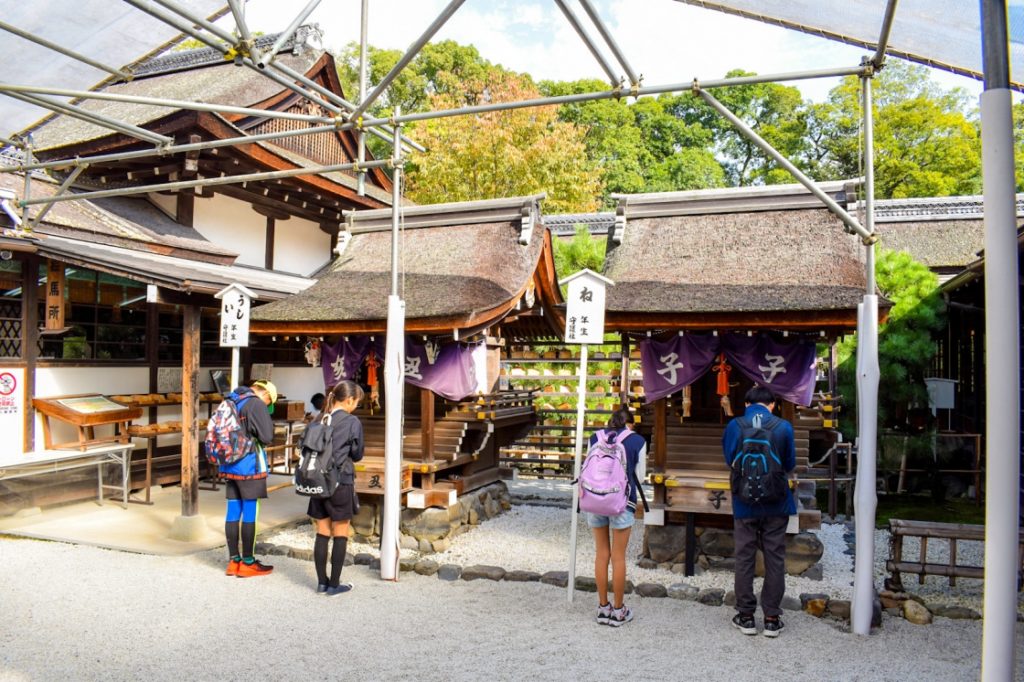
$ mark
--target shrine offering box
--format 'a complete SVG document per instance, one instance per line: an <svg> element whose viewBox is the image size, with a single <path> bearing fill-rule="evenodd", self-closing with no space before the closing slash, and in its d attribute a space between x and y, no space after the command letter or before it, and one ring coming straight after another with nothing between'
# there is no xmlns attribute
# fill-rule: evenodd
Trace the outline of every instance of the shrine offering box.
<svg viewBox="0 0 1024 682"><path fill-rule="evenodd" d="M274 418L290 421L302 421L305 417L305 405L302 401L284 400L279 400L275 405Z"/></svg>

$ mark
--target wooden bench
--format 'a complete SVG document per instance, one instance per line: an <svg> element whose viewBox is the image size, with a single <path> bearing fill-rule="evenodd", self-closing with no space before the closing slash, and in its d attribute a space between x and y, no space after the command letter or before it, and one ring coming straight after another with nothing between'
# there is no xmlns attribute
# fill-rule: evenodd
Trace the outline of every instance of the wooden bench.
<svg viewBox="0 0 1024 682"><path fill-rule="evenodd" d="M900 592L905 591L900 573L916 573L919 578L919 584L923 584L927 574L947 577L950 586L955 586L957 577L979 579L984 579L984 566L962 564L957 552L957 542L962 541L984 542L985 525L958 524L890 519L890 557L886 563L886 569L892 575L884 581L886 589ZM930 563L927 556L928 542L932 538L948 541L949 560L946 564ZM907 536L920 538L920 549L917 562L906 560L903 555L903 541ZM1024 589L1024 529L1021 529L1018 541L1018 590Z"/></svg>
<svg viewBox="0 0 1024 682"><path fill-rule="evenodd" d="M126 508L129 501L129 484L131 453L134 448L132 443L117 442L92 446L84 450L46 450L26 453L16 461L0 463L0 481L94 466L97 466L97 489L98 503L103 504L103 489L118 490L121 494L121 504ZM104 466L113 462L121 466L120 485L110 485L103 482Z"/></svg>

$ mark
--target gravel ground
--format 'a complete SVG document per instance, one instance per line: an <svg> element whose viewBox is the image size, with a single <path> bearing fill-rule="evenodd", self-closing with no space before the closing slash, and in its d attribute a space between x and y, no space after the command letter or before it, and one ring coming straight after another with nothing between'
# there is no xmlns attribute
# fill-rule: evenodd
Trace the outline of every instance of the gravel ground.
<svg viewBox="0 0 1024 682"><path fill-rule="evenodd" d="M332 598L314 594L311 563L276 556L276 573L266 578L240 580L223 576L223 550L179 558L139 555L57 543L0 538L4 626L0 631L0 680L328 679L352 675L369 680L419 680L608 679L617 678L762 680L782 676L837 680L966 680L979 678L981 622L938 619L932 626L917 626L886 615L882 629L868 638L849 635L833 622L794 612L786 616L786 632L777 640L744 637L729 626L730 609L670 599L632 599L637 618L619 630L593 624L593 595L578 594L574 604L566 604L563 591L537 583L450 582L405 573L397 584L383 582L364 567L347 567L345 576L356 584L353 592ZM1024 649L1024 635L1018 635L1018 651ZM1024 680L1020 663L1016 679Z"/></svg>

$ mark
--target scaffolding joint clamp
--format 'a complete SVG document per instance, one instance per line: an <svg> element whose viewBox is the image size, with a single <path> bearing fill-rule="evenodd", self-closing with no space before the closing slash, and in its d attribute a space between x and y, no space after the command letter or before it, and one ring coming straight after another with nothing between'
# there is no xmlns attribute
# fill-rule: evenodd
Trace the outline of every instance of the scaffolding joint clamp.
<svg viewBox="0 0 1024 682"><path fill-rule="evenodd" d="M691 90L694 95L698 95L701 91L701 87L698 79L694 78L691 86Z"/></svg>
<svg viewBox="0 0 1024 682"><path fill-rule="evenodd" d="M865 246L875 245L879 240L879 236L877 233L873 233L865 237L862 237L862 241Z"/></svg>

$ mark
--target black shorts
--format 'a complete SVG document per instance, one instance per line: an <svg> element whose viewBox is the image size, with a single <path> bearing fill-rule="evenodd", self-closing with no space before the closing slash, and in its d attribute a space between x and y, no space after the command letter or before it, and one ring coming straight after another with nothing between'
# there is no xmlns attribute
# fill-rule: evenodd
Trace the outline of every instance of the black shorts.
<svg viewBox="0 0 1024 682"><path fill-rule="evenodd" d="M260 479L239 480L231 479L225 479L225 491L226 499L241 499L245 500L254 499L264 499L268 498L267 485L267 478Z"/></svg>
<svg viewBox="0 0 1024 682"><path fill-rule="evenodd" d="M319 520L328 518L334 521L350 521L358 511L359 507L354 485L341 484L330 498L323 499L319 498L310 498L307 513L311 518Z"/></svg>

